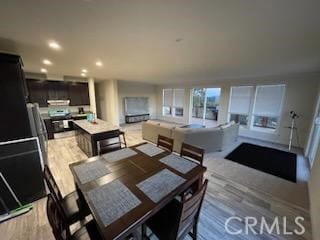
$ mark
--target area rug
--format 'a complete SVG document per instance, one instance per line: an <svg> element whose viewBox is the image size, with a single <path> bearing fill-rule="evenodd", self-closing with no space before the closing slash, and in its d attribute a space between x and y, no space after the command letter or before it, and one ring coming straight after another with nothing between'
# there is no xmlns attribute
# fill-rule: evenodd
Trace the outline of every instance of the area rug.
<svg viewBox="0 0 320 240"><path fill-rule="evenodd" d="M294 182L296 182L297 154L292 153L283 151L276 149L265 147L247 143L243 143L224 158L238 163L275 176Z"/></svg>

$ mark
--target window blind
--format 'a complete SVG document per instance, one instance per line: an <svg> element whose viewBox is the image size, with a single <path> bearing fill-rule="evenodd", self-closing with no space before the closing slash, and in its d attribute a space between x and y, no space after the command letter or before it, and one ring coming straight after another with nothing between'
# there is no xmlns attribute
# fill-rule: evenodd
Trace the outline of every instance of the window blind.
<svg viewBox="0 0 320 240"><path fill-rule="evenodd" d="M254 87L252 86L241 86L239 87L231 87L231 92L229 109L229 113L248 115L250 110L251 100L253 95Z"/></svg>
<svg viewBox="0 0 320 240"><path fill-rule="evenodd" d="M185 93L184 89L174 89L174 107L176 107L183 108L184 104L184 91Z"/></svg>
<svg viewBox="0 0 320 240"><path fill-rule="evenodd" d="M280 116L281 110L282 101L284 94L285 89L285 85L271 85L269 86L257 86L256 91L255 105L254 106L253 114L258 116L271 117L276 117Z"/></svg>
<svg viewBox="0 0 320 240"><path fill-rule="evenodd" d="M171 107L172 106L173 96L173 89L164 89L163 92L163 106L167 106Z"/></svg>

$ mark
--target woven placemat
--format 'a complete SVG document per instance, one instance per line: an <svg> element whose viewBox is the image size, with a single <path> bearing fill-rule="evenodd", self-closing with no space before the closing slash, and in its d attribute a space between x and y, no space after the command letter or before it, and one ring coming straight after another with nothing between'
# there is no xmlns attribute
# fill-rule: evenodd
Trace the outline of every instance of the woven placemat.
<svg viewBox="0 0 320 240"><path fill-rule="evenodd" d="M148 143L137 147L135 148L142 152L146 154L147 155L152 157L161 153L165 151L165 150L162 149L158 147Z"/></svg>
<svg viewBox="0 0 320 240"><path fill-rule="evenodd" d="M89 162L78 165L73 167L73 168L81 183L82 184L89 182L106 175L110 173L110 172L105 166L102 161L98 160L90 162Z"/></svg>
<svg viewBox="0 0 320 240"><path fill-rule="evenodd" d="M158 202L164 197L175 189L184 182L185 182L185 179L179 176L167 169L164 169L159 172L143 181L136 185L139 189L147 195L152 201L156 203Z"/></svg>
<svg viewBox="0 0 320 240"><path fill-rule="evenodd" d="M185 174L197 166L197 164L186 159L181 157L174 154L170 154L170 155L160 159L160 163L161 162L174 169L184 174Z"/></svg>
<svg viewBox="0 0 320 240"><path fill-rule="evenodd" d="M113 162L121 160L135 155L138 153L129 148L125 148L120 150L119 150L104 154L102 156L105 160L109 162Z"/></svg>
<svg viewBox="0 0 320 240"><path fill-rule="evenodd" d="M92 190L87 193L88 197L92 203L94 208L99 216L100 219L105 226L107 226L127 213L139 205L141 202L125 185L118 180L116 180L109 183Z"/></svg>

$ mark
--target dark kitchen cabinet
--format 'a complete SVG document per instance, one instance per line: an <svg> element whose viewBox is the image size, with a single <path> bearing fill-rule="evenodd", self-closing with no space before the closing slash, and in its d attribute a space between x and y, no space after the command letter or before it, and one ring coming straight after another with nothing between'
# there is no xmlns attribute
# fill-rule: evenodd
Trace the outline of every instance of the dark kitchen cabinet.
<svg viewBox="0 0 320 240"><path fill-rule="evenodd" d="M2 104L0 110L0 142L5 141L30 137L31 135L31 130L27 110L26 104L27 92L24 76L22 68L22 63L20 57L15 55L6 54L0 53L0 101Z"/></svg>
<svg viewBox="0 0 320 240"><path fill-rule="evenodd" d="M68 83L63 81L47 81L48 96L48 100L67 100L69 99L68 88Z"/></svg>
<svg viewBox="0 0 320 240"><path fill-rule="evenodd" d="M47 100L70 100L70 105L73 106L90 105L89 95L88 84L83 82L70 82L62 81L42 80L28 79L27 83L29 95L29 102L38 103L40 107L47 107Z"/></svg>
<svg viewBox="0 0 320 240"><path fill-rule="evenodd" d="M29 93L29 101L33 103L38 103L40 107L47 107L48 93L48 82L43 80L27 79L27 84Z"/></svg>
<svg viewBox="0 0 320 240"><path fill-rule="evenodd" d="M75 126L76 134L76 139L78 146L86 155L90 157L94 156L93 154L91 138L90 134L89 134L83 130Z"/></svg>
<svg viewBox="0 0 320 240"><path fill-rule="evenodd" d="M54 130L53 126L52 121L51 119L45 119L44 122L46 127L48 138L49 139L54 139Z"/></svg>
<svg viewBox="0 0 320 240"><path fill-rule="evenodd" d="M70 103L71 106L88 105L90 104L89 95L88 85L87 83L75 82L70 82L68 88Z"/></svg>

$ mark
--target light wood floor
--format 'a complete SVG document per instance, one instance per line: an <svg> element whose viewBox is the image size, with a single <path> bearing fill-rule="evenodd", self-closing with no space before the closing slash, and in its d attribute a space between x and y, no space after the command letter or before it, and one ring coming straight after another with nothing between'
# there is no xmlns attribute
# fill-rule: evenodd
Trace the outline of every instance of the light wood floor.
<svg viewBox="0 0 320 240"><path fill-rule="evenodd" d="M208 190L205 199L201 213L198 234L199 239L221 239L225 240L234 239L311 239L310 219L308 210L296 206L282 200L277 199L271 195L238 183L219 175L209 167L206 176L209 180ZM49 240L53 239L46 215L46 199L41 199L33 204L34 208L31 212L1 224L0 225L0 239L11 240ZM288 235L290 236L263 233L263 235L243 234L234 236L226 233L224 225L226 219L231 216L236 216L242 219L248 216L253 216L258 218L265 217L268 223L272 223L275 217L279 217L286 216L288 231L292 231L295 227L294 220L296 216L302 216L305 220L303 224L307 231L303 236ZM74 137L49 140L49 164L57 181L59 186L64 194L74 190L74 186L72 177L68 167L69 163L86 159L86 157L77 146ZM132 126L126 129L127 141L129 145L133 145L142 141L139 127ZM232 221L232 230L244 229L243 222ZM254 229L258 230L260 224ZM283 228L283 224L281 224L281 229Z"/></svg>

